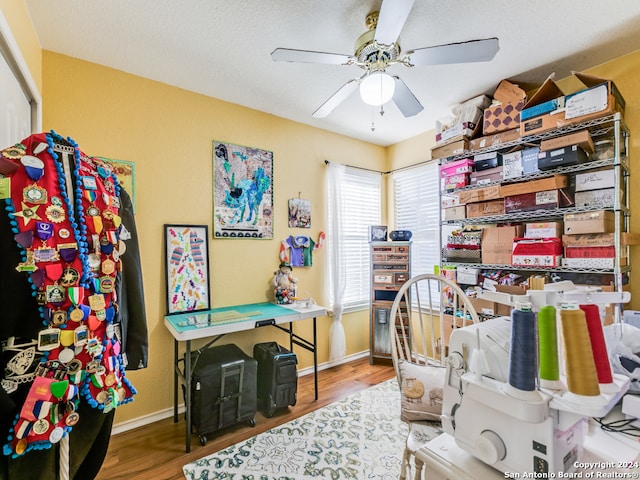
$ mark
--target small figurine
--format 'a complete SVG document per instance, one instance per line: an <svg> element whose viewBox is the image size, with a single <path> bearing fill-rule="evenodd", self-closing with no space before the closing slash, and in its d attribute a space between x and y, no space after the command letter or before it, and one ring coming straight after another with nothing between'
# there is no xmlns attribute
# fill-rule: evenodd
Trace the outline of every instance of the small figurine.
<svg viewBox="0 0 640 480"><path fill-rule="evenodd" d="M290 263L286 262L281 262L278 270L274 272L274 277L273 281L275 300L276 304L289 304L293 303L296 292L296 284L298 280L292 273L292 267Z"/></svg>

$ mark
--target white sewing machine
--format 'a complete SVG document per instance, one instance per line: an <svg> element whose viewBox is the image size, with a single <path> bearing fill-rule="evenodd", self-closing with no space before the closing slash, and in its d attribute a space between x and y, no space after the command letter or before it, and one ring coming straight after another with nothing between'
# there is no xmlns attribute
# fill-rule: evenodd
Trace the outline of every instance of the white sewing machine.
<svg viewBox="0 0 640 480"><path fill-rule="evenodd" d="M525 392L512 388L508 383L511 320L507 317L501 317L454 330L450 338L446 383L444 391L442 423L445 432L454 437L457 445L492 467L507 474L518 472L545 473L572 472L582 457L587 417L604 417L628 389L629 383L627 378L615 374L613 392L593 397L577 396L565 390L554 391L541 389Z"/></svg>

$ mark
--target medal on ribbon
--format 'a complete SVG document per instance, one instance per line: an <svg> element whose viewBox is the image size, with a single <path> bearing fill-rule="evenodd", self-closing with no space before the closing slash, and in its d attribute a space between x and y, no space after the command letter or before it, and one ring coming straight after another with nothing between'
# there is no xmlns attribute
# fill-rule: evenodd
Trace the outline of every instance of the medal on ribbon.
<svg viewBox="0 0 640 480"><path fill-rule="evenodd" d="M38 158L30 155L24 155L19 161L24 165L26 173L31 180L36 181L42 177L44 173L44 162Z"/></svg>
<svg viewBox="0 0 640 480"><path fill-rule="evenodd" d="M46 241L51 238L53 234L54 228L52 223L40 221L36 221L36 234L40 240Z"/></svg>
<svg viewBox="0 0 640 480"><path fill-rule="evenodd" d="M67 290L67 294L70 300L74 307L69 314L70 319L76 323L82 321L85 317L85 313L81 307L81 304L84 298L84 288L77 286L75 287L69 287Z"/></svg>
<svg viewBox="0 0 640 480"><path fill-rule="evenodd" d="M64 243L58 244L57 248L61 258L67 263L72 263L76 257L78 250L78 245L74 241L69 243Z"/></svg>

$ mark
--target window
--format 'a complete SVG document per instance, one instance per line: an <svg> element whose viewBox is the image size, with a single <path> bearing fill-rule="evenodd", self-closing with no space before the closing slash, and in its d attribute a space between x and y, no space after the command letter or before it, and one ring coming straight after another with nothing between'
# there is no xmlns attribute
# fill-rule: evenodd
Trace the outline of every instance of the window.
<svg viewBox="0 0 640 480"><path fill-rule="evenodd" d="M421 166L405 169L393 173L395 229L402 230L408 230L412 231L411 270L411 276L434 272L434 266L440 264L440 237L439 214L440 203L439 194L439 169L437 160Z"/></svg>
<svg viewBox="0 0 640 480"><path fill-rule="evenodd" d="M333 308L341 291L343 308L351 311L368 307L370 295L369 254L369 226L381 224L381 174L342 166L331 163L328 179L328 208L327 259L335 258L339 262L329 261L329 275L330 283L329 294L330 308ZM342 286L336 290L335 279Z"/></svg>

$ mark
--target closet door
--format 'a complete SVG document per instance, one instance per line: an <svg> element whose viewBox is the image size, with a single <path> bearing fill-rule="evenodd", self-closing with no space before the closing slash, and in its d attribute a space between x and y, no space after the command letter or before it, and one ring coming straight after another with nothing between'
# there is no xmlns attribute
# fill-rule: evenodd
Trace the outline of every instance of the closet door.
<svg viewBox="0 0 640 480"><path fill-rule="evenodd" d="M14 39L6 20L0 11L0 148L12 145L40 130L40 97L31 76Z"/></svg>

